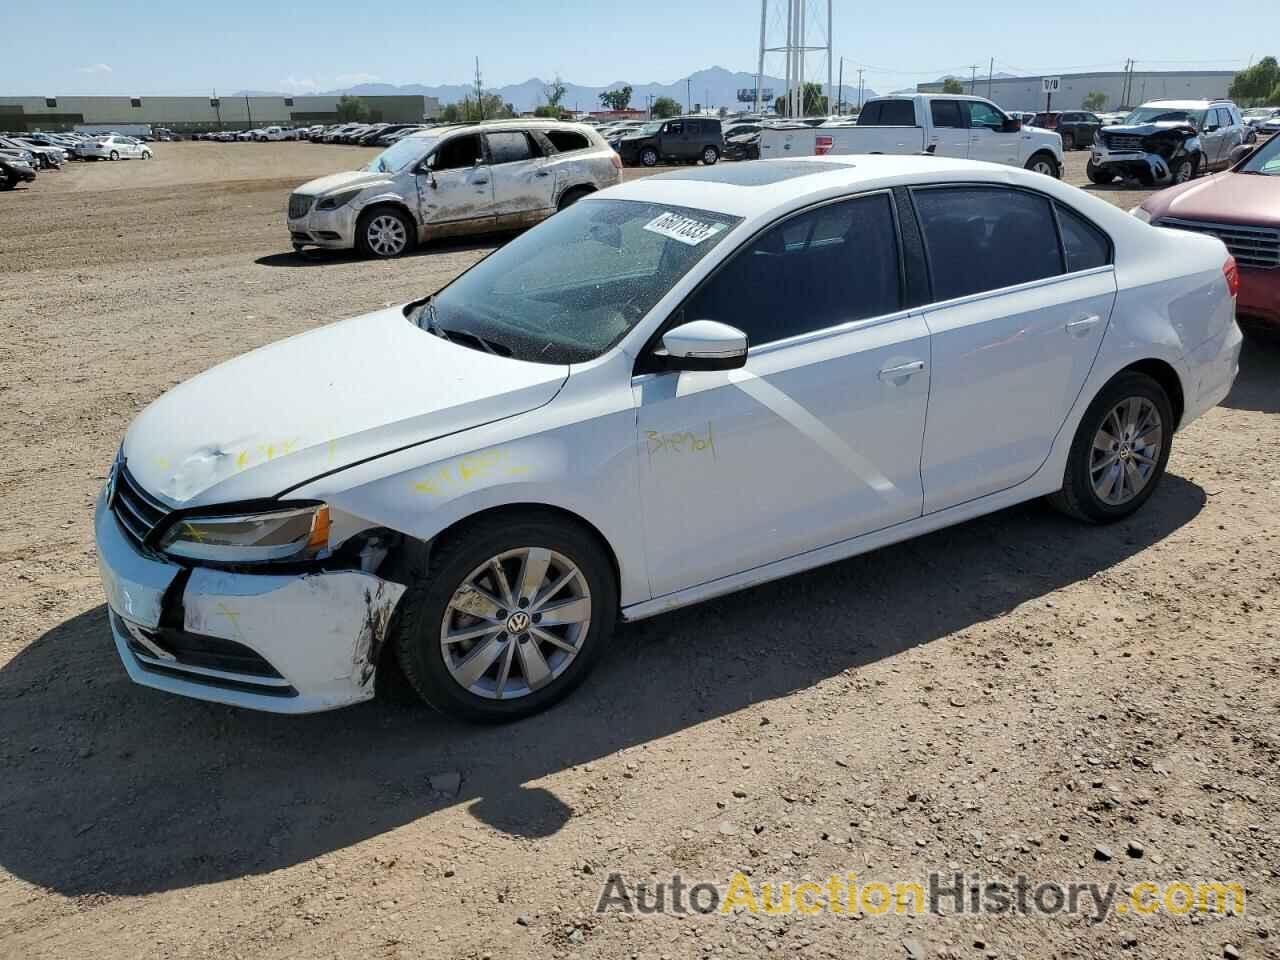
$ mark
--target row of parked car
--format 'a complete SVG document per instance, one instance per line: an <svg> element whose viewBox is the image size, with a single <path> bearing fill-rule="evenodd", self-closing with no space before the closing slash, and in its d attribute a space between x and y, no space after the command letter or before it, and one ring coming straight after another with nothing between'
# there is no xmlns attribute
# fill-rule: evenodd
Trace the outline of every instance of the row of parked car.
<svg viewBox="0 0 1280 960"><path fill-rule="evenodd" d="M277 125L237 131L203 131L194 133L190 139L220 142L253 142L308 141L315 143L339 143L385 147L414 132L428 128L434 124L425 123L348 123L328 125L320 124L303 127L286 127Z"/></svg>
<svg viewBox="0 0 1280 960"><path fill-rule="evenodd" d="M75 132L61 134L24 132L0 134L0 190L11 190L23 183L34 182L39 170L59 170L69 160L93 160L152 159L153 155L150 144L138 138L115 134L92 135Z"/></svg>

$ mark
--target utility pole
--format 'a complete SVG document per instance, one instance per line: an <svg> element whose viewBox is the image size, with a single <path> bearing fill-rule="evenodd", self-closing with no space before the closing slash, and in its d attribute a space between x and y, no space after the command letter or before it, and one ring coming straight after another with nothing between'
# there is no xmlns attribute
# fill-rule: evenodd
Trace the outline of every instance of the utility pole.
<svg viewBox="0 0 1280 960"><path fill-rule="evenodd" d="M973 95L975 91L977 65L971 65L971 76L970 95Z"/></svg>
<svg viewBox="0 0 1280 960"><path fill-rule="evenodd" d="M245 97L246 107L248 118L248 128L252 130L252 121L251 106L249 97L246 93Z"/></svg>
<svg viewBox="0 0 1280 960"><path fill-rule="evenodd" d="M213 90L213 104L215 109L219 131L222 131L222 124L220 112L220 98L219 100L216 89Z"/></svg>
<svg viewBox="0 0 1280 960"><path fill-rule="evenodd" d="M863 101L863 78L864 68L858 68L859 81L858 90L858 109L860 114Z"/></svg>
<svg viewBox="0 0 1280 960"><path fill-rule="evenodd" d="M688 115L692 113L691 88L691 77L687 77L686 82L686 97L685 114Z"/></svg>
<svg viewBox="0 0 1280 960"><path fill-rule="evenodd" d="M830 35L833 13L832 12L833 0L828 0L827 8L828 20L827 55L828 76L827 77L827 113L830 114L832 107L832 96L834 92L832 84L832 38Z"/></svg>
<svg viewBox="0 0 1280 960"><path fill-rule="evenodd" d="M478 114L481 121L485 120L481 76L478 55L475 59L475 85L477 96Z"/></svg>
<svg viewBox="0 0 1280 960"><path fill-rule="evenodd" d="M761 115L763 73L765 52L766 34L766 20L767 8L769 0L761 0L760 44L755 94L754 111L757 116Z"/></svg>
<svg viewBox="0 0 1280 960"><path fill-rule="evenodd" d="M992 57L989 64L988 87L988 99L992 99L992 85L994 66L994 58Z"/></svg>
<svg viewBox="0 0 1280 960"><path fill-rule="evenodd" d="M841 115L843 112L843 75L844 57L840 57L839 74L839 82L836 106L836 115Z"/></svg>

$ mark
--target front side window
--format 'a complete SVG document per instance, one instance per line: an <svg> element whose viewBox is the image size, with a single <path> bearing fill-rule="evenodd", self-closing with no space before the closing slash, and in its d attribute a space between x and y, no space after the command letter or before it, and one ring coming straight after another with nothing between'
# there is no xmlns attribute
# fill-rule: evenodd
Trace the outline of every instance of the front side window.
<svg viewBox="0 0 1280 960"><path fill-rule="evenodd" d="M976 101L968 101L968 105L970 117L970 127L983 127L996 130L1003 128L1004 118L997 110L988 104Z"/></svg>
<svg viewBox="0 0 1280 960"><path fill-rule="evenodd" d="M935 301L942 301L1059 275L1064 271L1057 231L1048 199L1030 193L999 187L919 188L913 195L924 238Z"/></svg>
<svg viewBox="0 0 1280 960"><path fill-rule="evenodd" d="M477 161L484 157L479 136L473 134L453 138L447 141L437 149L432 164L432 170L439 171L473 167Z"/></svg>
<svg viewBox="0 0 1280 960"><path fill-rule="evenodd" d="M563 364L588 361L604 353L625 336L680 279L729 235L741 219L711 211L653 203L604 199L578 202L494 252L410 314L416 324L460 343L479 343L495 352L528 361Z"/></svg>
<svg viewBox="0 0 1280 960"><path fill-rule="evenodd" d="M504 132L487 134L486 139L492 163L499 164L521 161L530 159L532 153L527 136L521 131L505 131Z"/></svg>
<svg viewBox="0 0 1280 960"><path fill-rule="evenodd" d="M893 313L902 308L897 237L889 195L879 194L828 204L785 220L753 240L692 295L683 307L681 321L712 319L745 331L751 347L861 319Z"/></svg>
<svg viewBox="0 0 1280 960"><path fill-rule="evenodd" d="M667 134L674 135L682 135L684 131L684 127L682 122L667 123L665 131Z"/></svg>

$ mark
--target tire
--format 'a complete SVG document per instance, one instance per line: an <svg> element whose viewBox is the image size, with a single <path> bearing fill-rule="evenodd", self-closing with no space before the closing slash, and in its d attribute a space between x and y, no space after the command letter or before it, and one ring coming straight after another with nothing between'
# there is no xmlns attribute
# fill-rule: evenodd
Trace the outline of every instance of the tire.
<svg viewBox="0 0 1280 960"><path fill-rule="evenodd" d="M1086 168L1086 174L1088 178L1092 183L1100 185L1110 184L1114 179L1114 174L1110 172L1104 167L1097 166L1091 158L1087 163Z"/></svg>
<svg viewBox="0 0 1280 960"><path fill-rule="evenodd" d="M1069 132L1061 135L1063 150L1067 151L1076 150L1076 144L1074 134Z"/></svg>
<svg viewBox="0 0 1280 960"><path fill-rule="evenodd" d="M572 691L595 666L613 630L618 610L618 589L612 563L595 537L583 527L539 511L513 517L509 514L482 519L455 532L432 556L428 567L403 596L389 640L407 680L423 701L442 712L475 723L502 723L524 718L549 707ZM498 557L508 582L517 582L527 562L519 552L536 550L549 564L537 578L544 592L532 591L538 606L497 608L474 593L464 600L478 615L465 614L454 605L459 591L469 584L501 599L502 593L488 566ZM567 611L567 617L581 615L586 600L585 620L537 629L530 621L556 605ZM481 636L445 645L445 632L462 633L484 630ZM521 641L508 632L522 614L524 620L514 626L530 630ZM550 585L568 574L570 564L577 576L556 590ZM577 650L564 649L537 636L551 634ZM539 682L529 684L526 663L543 676Z"/></svg>
<svg viewBox="0 0 1280 960"><path fill-rule="evenodd" d="M152 160L152 155L150 151L143 151L142 156L141 154L141 159L146 160Z"/></svg>
<svg viewBox="0 0 1280 960"><path fill-rule="evenodd" d="M1032 155L1025 164L1025 169L1056 178L1058 177L1058 165L1052 155L1046 152L1039 152Z"/></svg>
<svg viewBox="0 0 1280 960"><path fill-rule="evenodd" d="M564 210L592 192L591 188L585 187L575 187L565 192L561 197L557 206L557 210Z"/></svg>
<svg viewBox="0 0 1280 960"><path fill-rule="evenodd" d="M116 161L120 159L119 151L112 150L109 155L109 160Z"/></svg>
<svg viewBox="0 0 1280 960"><path fill-rule="evenodd" d="M1163 387L1147 375L1134 371L1117 374L1096 396L1081 419L1068 456L1062 489L1048 498L1053 507L1081 521L1098 524L1120 521L1138 510L1152 494L1163 476L1170 452L1174 421L1171 403ZM1105 431L1115 442L1108 449L1094 442ZM1108 482L1112 483L1111 496L1123 498L1112 501L1103 496ZM1137 427L1136 437L1127 434L1130 427ZM1158 422L1152 427L1152 414ZM1136 486L1136 493L1126 485Z"/></svg>
<svg viewBox="0 0 1280 960"><path fill-rule="evenodd" d="M702 163L709 166L715 164L720 158L719 150L713 146L706 146L702 153Z"/></svg>
<svg viewBox="0 0 1280 960"><path fill-rule="evenodd" d="M1195 178L1199 166L1195 157L1184 157L1174 163L1171 167L1171 183L1175 185L1185 183Z"/></svg>
<svg viewBox="0 0 1280 960"><path fill-rule="evenodd" d="M653 167L658 164L659 158L657 151L652 148L646 148L641 151L639 159L642 165L646 167Z"/></svg>
<svg viewBox="0 0 1280 960"><path fill-rule="evenodd" d="M5 191L12 190L16 187L17 183L16 177L11 177L7 176L0 176L0 191Z"/></svg>
<svg viewBox="0 0 1280 960"><path fill-rule="evenodd" d="M412 250L415 243L415 225L405 212L393 206L378 206L363 212L357 223L356 236L357 249L368 258L389 259L400 256ZM392 221L399 223L398 231Z"/></svg>

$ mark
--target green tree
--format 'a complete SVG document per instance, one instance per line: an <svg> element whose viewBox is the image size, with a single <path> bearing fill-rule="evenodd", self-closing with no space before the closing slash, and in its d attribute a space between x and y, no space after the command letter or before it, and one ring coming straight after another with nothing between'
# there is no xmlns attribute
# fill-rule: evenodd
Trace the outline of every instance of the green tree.
<svg viewBox="0 0 1280 960"><path fill-rule="evenodd" d="M564 113L560 107L547 104L538 105L534 110L534 115L538 117L554 119L560 119Z"/></svg>
<svg viewBox="0 0 1280 960"><path fill-rule="evenodd" d="M1092 91L1083 98L1081 106L1083 110L1092 111L1100 111L1104 109L1108 98L1104 92L1100 91Z"/></svg>
<svg viewBox="0 0 1280 960"><path fill-rule="evenodd" d="M679 103L671 97L664 96L660 96L653 101L652 109L652 113L655 118L662 119L678 116L681 112L681 108Z"/></svg>
<svg viewBox="0 0 1280 960"><path fill-rule="evenodd" d="M341 122L353 122L367 119L369 115L369 109L360 98L352 95L343 94L339 99L336 106L337 119Z"/></svg>
<svg viewBox="0 0 1280 960"><path fill-rule="evenodd" d="M461 103L448 104L442 109L440 119L445 123L474 122L514 116L514 111L510 105L503 102L500 96L493 94L484 94L481 102L467 96Z"/></svg>
<svg viewBox="0 0 1280 960"><path fill-rule="evenodd" d="M946 77L943 82L942 93L950 95L961 95L965 93L963 85L959 80L953 77Z"/></svg>
<svg viewBox="0 0 1280 960"><path fill-rule="evenodd" d="M625 85L619 89L603 92L599 96L602 105L616 111L628 110L634 89L629 85Z"/></svg>
<svg viewBox="0 0 1280 960"><path fill-rule="evenodd" d="M821 91L821 85L817 83L806 83L804 87L802 116L819 116L828 114L828 99ZM787 110L787 98L783 96L777 98L775 102L775 111L780 114L785 114Z"/></svg>
<svg viewBox="0 0 1280 960"><path fill-rule="evenodd" d="M566 87L558 73L551 84L544 88L544 95L547 102L547 106L558 111L566 94ZM558 113L548 115L558 116Z"/></svg>
<svg viewBox="0 0 1280 960"><path fill-rule="evenodd" d="M1275 96L1276 91L1280 88L1280 66L1274 56L1267 56L1251 67L1235 74L1228 95L1241 106L1264 105Z"/></svg>

